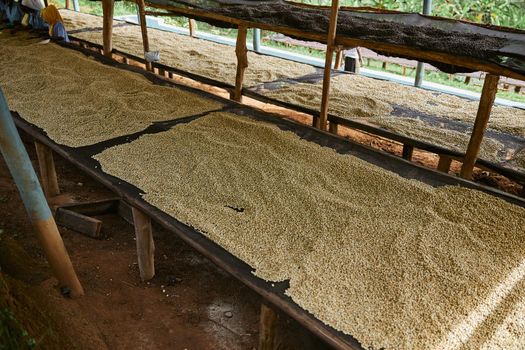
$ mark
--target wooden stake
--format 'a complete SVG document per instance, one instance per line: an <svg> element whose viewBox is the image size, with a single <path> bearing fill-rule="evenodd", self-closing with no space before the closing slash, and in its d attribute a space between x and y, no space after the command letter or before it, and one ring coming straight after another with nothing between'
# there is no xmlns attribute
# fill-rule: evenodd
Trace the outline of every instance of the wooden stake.
<svg viewBox="0 0 525 350"><path fill-rule="evenodd" d="M339 8L339 0L332 0L332 5L331 10L329 30L327 38L327 47L326 52L324 73L323 84L323 89L321 102L320 117L318 121L318 125L314 125L322 130L326 130L327 125L328 107L328 102L330 86L331 70L335 41L337 25L338 14Z"/></svg>
<svg viewBox="0 0 525 350"><path fill-rule="evenodd" d="M139 9L139 13L140 23L142 35L144 52L145 53L149 52L150 48L149 47L149 42L147 30L147 25L145 11L145 7L144 0L137 0L137 4ZM146 62L146 70L151 71L152 71L152 63L150 62Z"/></svg>
<svg viewBox="0 0 525 350"><path fill-rule="evenodd" d="M35 142L35 146L39 167L41 184L45 195L48 200L60 194L56 171L52 151L46 146L38 142Z"/></svg>
<svg viewBox="0 0 525 350"><path fill-rule="evenodd" d="M261 307L260 314L259 335L258 350L273 350L276 348L275 344L278 316L277 312L273 308L269 306L262 302Z"/></svg>
<svg viewBox="0 0 525 350"><path fill-rule="evenodd" d="M410 145L405 144L403 145L402 154L402 158L406 159L407 160L411 160L413 155L414 147Z"/></svg>
<svg viewBox="0 0 525 350"><path fill-rule="evenodd" d="M70 0L65 0L65 7L66 9L70 9Z"/></svg>
<svg viewBox="0 0 525 350"><path fill-rule="evenodd" d="M197 22L193 19L190 18L189 21L189 35L192 37L194 37L198 27L197 26Z"/></svg>
<svg viewBox="0 0 525 350"><path fill-rule="evenodd" d="M102 0L103 14L103 52L106 57L112 57L112 36L113 24L114 4L114 0Z"/></svg>
<svg viewBox="0 0 525 350"><path fill-rule="evenodd" d="M452 160L452 158L446 155L440 155L438 164L437 169L439 171L447 173L449 172Z"/></svg>
<svg viewBox="0 0 525 350"><path fill-rule="evenodd" d="M246 44L247 30L247 26L238 26L238 32L236 46L235 50L237 58L237 69L236 78L235 89L233 93L233 100L241 103L242 97L242 91L244 75L245 70L248 66L247 49Z"/></svg>
<svg viewBox="0 0 525 350"><path fill-rule="evenodd" d="M334 65L334 69L338 70L341 67L343 58L343 54L344 50L342 47L338 47L336 51L336 56Z"/></svg>
<svg viewBox="0 0 525 350"><path fill-rule="evenodd" d="M462 178L471 179L474 166L478 156L480 147L496 95L498 86L499 76L490 74L487 74L485 78L477 114L473 129L460 174Z"/></svg>
<svg viewBox="0 0 525 350"><path fill-rule="evenodd" d="M332 121L330 121L329 124L329 132L337 135L338 133L338 124Z"/></svg>
<svg viewBox="0 0 525 350"><path fill-rule="evenodd" d="M136 208L132 208L133 219L134 223L136 238L136 243L139 267L141 279L144 281L148 280L154 277L155 273L154 260L154 243L153 239L151 221L149 217Z"/></svg>

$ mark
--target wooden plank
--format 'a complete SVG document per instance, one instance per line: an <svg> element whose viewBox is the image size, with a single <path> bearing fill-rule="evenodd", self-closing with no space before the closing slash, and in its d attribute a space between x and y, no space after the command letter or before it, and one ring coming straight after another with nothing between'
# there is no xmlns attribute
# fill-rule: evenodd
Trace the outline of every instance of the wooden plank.
<svg viewBox="0 0 525 350"><path fill-rule="evenodd" d="M194 37L197 31L197 22L193 19L190 18L188 21L189 21L189 35L192 37Z"/></svg>
<svg viewBox="0 0 525 350"><path fill-rule="evenodd" d="M154 244L152 232L152 227L150 217L145 214L137 208L132 207L132 211L135 230L138 261L139 268L142 281L146 281L151 279L155 276L154 257Z"/></svg>
<svg viewBox="0 0 525 350"><path fill-rule="evenodd" d="M237 58L237 67L235 88L233 92L233 100L241 103L242 97L242 91L244 75L245 70L248 66L247 50L246 43L247 31L247 27L243 26L238 26L238 32L236 46L235 50Z"/></svg>
<svg viewBox="0 0 525 350"><path fill-rule="evenodd" d="M262 302L260 312L259 331L258 350L273 350L277 348L276 343L276 336L278 321L278 313L270 306Z"/></svg>
<svg viewBox="0 0 525 350"><path fill-rule="evenodd" d="M102 0L103 14L103 47L104 55L111 58L112 56L112 40L113 24L114 4L114 0Z"/></svg>
<svg viewBox="0 0 525 350"><path fill-rule="evenodd" d="M57 210L55 219L57 224L90 237L99 239L102 237L101 232L102 223L100 220L63 208L58 208Z"/></svg>
<svg viewBox="0 0 525 350"><path fill-rule="evenodd" d="M42 187L47 199L54 197L60 194L55 165L54 163L53 154L50 148L36 141L35 142L35 147L39 166L40 178Z"/></svg>
<svg viewBox="0 0 525 350"><path fill-rule="evenodd" d="M452 159L450 156L442 154L439 155L439 160L437 168L437 170L443 172L447 173L449 172L452 160Z"/></svg>
<svg viewBox="0 0 525 350"><path fill-rule="evenodd" d="M490 74L486 75L476 118L461 170L460 175L466 179L471 179L474 166L476 162L481 144L495 99L498 87L499 76Z"/></svg>
<svg viewBox="0 0 525 350"><path fill-rule="evenodd" d="M332 0L332 4L330 16L330 21L328 34L326 40L327 44L325 60L325 64L323 82L323 89L322 93L320 114L318 124L314 126L326 131L328 115L328 101L330 88L331 70L334 48L335 50L335 42L339 5L339 0Z"/></svg>
<svg viewBox="0 0 525 350"><path fill-rule="evenodd" d="M143 42L144 54L146 54L150 50L147 30L147 26L145 10L145 5L144 0L137 0L137 4L139 9L139 17L140 21L141 31ZM146 70L151 71L153 70L152 63L150 62L146 62Z"/></svg>
<svg viewBox="0 0 525 350"><path fill-rule="evenodd" d="M106 199L94 201L78 203L70 203L57 206L57 212L59 208L60 209L64 209L88 216L94 216L115 213L118 211L120 200L119 198L109 198L111 199Z"/></svg>
<svg viewBox="0 0 525 350"><path fill-rule="evenodd" d="M404 159L411 160L413 155L414 148L412 145L404 144L403 147L402 152L402 156Z"/></svg>

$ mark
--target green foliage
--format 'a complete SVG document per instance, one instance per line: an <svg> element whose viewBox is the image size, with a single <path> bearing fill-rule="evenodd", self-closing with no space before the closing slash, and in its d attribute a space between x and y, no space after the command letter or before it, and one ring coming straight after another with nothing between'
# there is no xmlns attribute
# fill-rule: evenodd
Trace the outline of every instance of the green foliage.
<svg viewBox="0 0 525 350"><path fill-rule="evenodd" d="M450 18L466 20L481 23L512 27L525 29L525 0L434 0L433 3L432 15ZM422 8L423 0L342 0L340 5L347 6L365 6L377 8L410 12L421 12ZM330 5L332 0L296 0L294 1L318 5Z"/></svg>
<svg viewBox="0 0 525 350"><path fill-rule="evenodd" d="M35 339L31 338L26 330L21 327L12 312L8 308L0 309L0 350L14 350L12 349L22 350L33 349L36 345Z"/></svg>

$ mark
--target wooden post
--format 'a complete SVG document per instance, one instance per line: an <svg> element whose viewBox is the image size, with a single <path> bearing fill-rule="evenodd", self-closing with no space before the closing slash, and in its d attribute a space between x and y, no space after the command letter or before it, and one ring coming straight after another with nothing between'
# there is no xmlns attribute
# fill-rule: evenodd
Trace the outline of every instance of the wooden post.
<svg viewBox="0 0 525 350"><path fill-rule="evenodd" d="M60 194L60 193L55 166L52 151L47 147L39 142L35 142L35 147L39 166L40 178L42 187L44 192L47 199L54 197Z"/></svg>
<svg viewBox="0 0 525 350"><path fill-rule="evenodd" d="M70 0L65 0L65 7L66 9L70 9Z"/></svg>
<svg viewBox="0 0 525 350"><path fill-rule="evenodd" d="M196 33L198 27L197 26L197 22L193 19L190 18L189 21L189 35L192 37L194 37Z"/></svg>
<svg viewBox="0 0 525 350"><path fill-rule="evenodd" d="M334 65L334 69L339 70L342 64L344 50L342 47L338 47L336 51L336 56Z"/></svg>
<svg viewBox="0 0 525 350"><path fill-rule="evenodd" d="M258 350L273 350L276 348L275 339L277 327L278 315L276 311L271 307L262 302L261 307L260 314L259 335Z"/></svg>
<svg viewBox="0 0 525 350"><path fill-rule="evenodd" d="M329 124L329 132L334 134L337 135L338 133L338 124L332 121L330 121Z"/></svg>
<svg viewBox="0 0 525 350"><path fill-rule="evenodd" d="M247 30L247 26L238 26L238 32L236 46L235 50L237 58L237 71L236 76L235 89L233 93L233 100L241 103L242 97L242 91L244 75L245 70L248 66L247 49L246 44Z"/></svg>
<svg viewBox="0 0 525 350"><path fill-rule="evenodd" d="M15 182L38 240L55 275L58 280L63 293L74 297L81 296L84 292L75 272L52 214L31 162L16 127L4 96L0 88L0 151Z"/></svg>
<svg viewBox="0 0 525 350"><path fill-rule="evenodd" d="M482 91L478 110L471 136L461 170L460 174L462 178L471 179L474 166L478 156L480 148L496 95L498 86L499 76L490 74L487 74L485 78L484 85Z"/></svg>
<svg viewBox="0 0 525 350"><path fill-rule="evenodd" d="M133 219L134 223L136 238L136 242L138 261L141 279L144 281L148 280L154 277L155 273L154 260L154 243L153 239L151 221L149 217L136 208L132 208Z"/></svg>
<svg viewBox="0 0 525 350"><path fill-rule="evenodd" d="M405 144L403 145L402 154L402 158L406 159L407 160L411 160L413 155L414 147L410 145Z"/></svg>
<svg viewBox="0 0 525 350"><path fill-rule="evenodd" d="M339 5L339 0L332 0L332 4L330 17L329 30L327 38L327 45L326 52L322 94L320 116L318 120L318 125L313 125L325 131L327 126L328 106L328 102L330 86L331 70L334 48L336 34Z"/></svg>
<svg viewBox="0 0 525 350"><path fill-rule="evenodd" d="M112 36L113 24L114 4L114 0L102 0L103 14L103 47L104 55L111 58L112 56Z"/></svg>
<svg viewBox="0 0 525 350"><path fill-rule="evenodd" d="M438 163L437 170L443 172L447 173L449 172L452 160L452 158L446 155L442 155L439 155L439 161Z"/></svg>
<svg viewBox="0 0 525 350"><path fill-rule="evenodd" d="M139 18L141 29L143 42L144 54L148 52L149 52L150 48L149 47L149 42L147 30L147 25L145 13L145 7L144 0L137 0L137 4L139 9ZM150 62L146 62L146 70L151 71L152 71L152 63Z"/></svg>

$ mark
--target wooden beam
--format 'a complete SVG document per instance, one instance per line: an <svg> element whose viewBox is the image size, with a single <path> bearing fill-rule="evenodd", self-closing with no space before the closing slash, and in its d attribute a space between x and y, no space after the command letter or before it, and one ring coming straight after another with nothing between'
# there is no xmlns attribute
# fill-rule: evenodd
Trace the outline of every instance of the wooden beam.
<svg viewBox="0 0 525 350"><path fill-rule="evenodd" d="M189 21L189 35L192 37L194 37L196 33L198 26L197 27L197 22L193 19L190 18L188 21Z"/></svg>
<svg viewBox="0 0 525 350"><path fill-rule="evenodd" d="M248 66L247 49L246 44L247 30L247 26L238 26L238 32L236 46L235 50L237 58L237 69L235 87L233 94L233 100L241 103L242 97L242 91L244 75L245 70Z"/></svg>
<svg viewBox="0 0 525 350"><path fill-rule="evenodd" d="M330 87L331 71L333 54L335 47L335 42L339 5L339 0L332 0L332 4L330 16L329 30L326 41L327 41L323 82L323 89L322 93L320 114L318 122L319 125L314 125L314 126L326 131L328 114L328 103Z"/></svg>
<svg viewBox="0 0 525 350"><path fill-rule="evenodd" d="M146 54L150 50L147 30L147 26L145 10L145 5L144 0L137 0L137 4L139 9L139 17L140 23L143 42L144 54ZM146 62L146 70L151 71L152 71L152 63L150 62Z"/></svg>
<svg viewBox="0 0 525 350"><path fill-rule="evenodd" d="M449 156L442 154L440 154L438 163L437 170L443 172L447 173L449 172L452 160L453 159Z"/></svg>
<svg viewBox="0 0 525 350"><path fill-rule="evenodd" d="M151 221L149 217L139 210L133 207L132 210L134 224L136 237L136 242L138 261L139 268L142 281L149 280L155 276L154 257L154 243L153 239Z"/></svg>
<svg viewBox="0 0 525 350"><path fill-rule="evenodd" d="M35 142L35 147L38 161L39 165L40 177L42 187L47 199L54 197L60 194L55 165L52 151L46 146L38 142Z"/></svg>
<svg viewBox="0 0 525 350"><path fill-rule="evenodd" d="M476 162L481 144L495 99L498 87L499 76L490 74L487 74L485 78L477 114L473 129L460 174L462 178L471 179L474 166Z"/></svg>
<svg viewBox="0 0 525 350"><path fill-rule="evenodd" d="M65 7L66 9L70 9L70 0L65 0Z"/></svg>
<svg viewBox="0 0 525 350"><path fill-rule="evenodd" d="M103 14L103 47L104 55L111 58L112 56L112 38L113 24L114 4L114 0L102 0Z"/></svg>
<svg viewBox="0 0 525 350"><path fill-rule="evenodd" d="M276 311L270 306L263 303L261 305L260 314L259 333L258 350L272 350L276 349L276 335L278 319L278 315Z"/></svg>

